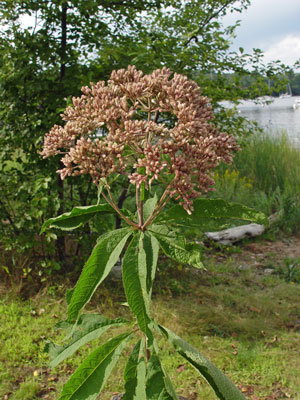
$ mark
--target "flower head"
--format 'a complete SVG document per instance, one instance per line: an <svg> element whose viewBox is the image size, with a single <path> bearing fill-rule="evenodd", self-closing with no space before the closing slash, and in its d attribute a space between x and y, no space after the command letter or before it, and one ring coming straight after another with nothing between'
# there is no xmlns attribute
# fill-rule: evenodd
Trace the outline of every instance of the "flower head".
<svg viewBox="0 0 300 400"><path fill-rule="evenodd" d="M144 182L146 188L155 181L164 182L167 186L169 195L174 196L189 213L192 209L192 200L211 189L214 183L210 171L222 161L230 163L232 159L232 152L239 149L233 136L220 132L213 123L213 115L208 98L202 96L197 84L181 74L174 74L167 68L158 69L146 76L132 65L126 70L113 71L107 83L101 81L88 87L82 87L83 96L73 99L73 106L67 107L62 117L65 122L64 127L55 125L45 137L42 155L46 157L63 153L62 161L64 168L58 171L63 179L67 176L73 175L90 174L97 185L101 178L106 178L113 173L127 175L130 183L139 186Z"/></svg>

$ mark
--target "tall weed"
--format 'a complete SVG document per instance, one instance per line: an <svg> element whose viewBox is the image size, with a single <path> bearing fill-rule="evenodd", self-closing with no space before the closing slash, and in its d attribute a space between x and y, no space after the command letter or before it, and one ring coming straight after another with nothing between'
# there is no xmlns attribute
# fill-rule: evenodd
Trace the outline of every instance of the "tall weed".
<svg viewBox="0 0 300 400"><path fill-rule="evenodd" d="M259 135L255 135L246 142L241 151L237 153L233 164L233 168L237 169L243 177L246 177L253 180L256 189L261 190L267 194L271 194L279 188L282 194L293 185L294 191L300 191L300 151L293 146L284 132L275 136L267 133Z"/></svg>
<svg viewBox="0 0 300 400"><path fill-rule="evenodd" d="M283 132L277 135L267 133L258 135L254 135L246 140L241 146L242 150L237 153L231 166L221 165L215 175L216 187L213 197L221 197L229 201L236 201L255 208L264 212L269 215L279 211L282 217L278 224L282 229L289 233L295 233L300 231L300 151L291 144L286 134Z"/></svg>

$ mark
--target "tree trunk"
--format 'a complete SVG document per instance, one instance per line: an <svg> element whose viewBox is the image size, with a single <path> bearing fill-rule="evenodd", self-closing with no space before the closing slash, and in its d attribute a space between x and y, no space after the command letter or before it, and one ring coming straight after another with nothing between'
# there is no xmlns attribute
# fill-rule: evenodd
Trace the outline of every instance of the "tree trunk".
<svg viewBox="0 0 300 400"><path fill-rule="evenodd" d="M63 86L63 81L65 74L65 62L66 54L67 32L67 4L66 2L62 4L61 19L61 45L60 52L61 50L60 59L60 69L59 84ZM63 234L57 238L56 245L57 253L59 261L62 262L65 260L66 249L65 248L65 238ZM61 215L64 211L64 183L62 179L58 175L58 195L60 204L59 213ZM60 162L60 168L63 168L63 164Z"/></svg>

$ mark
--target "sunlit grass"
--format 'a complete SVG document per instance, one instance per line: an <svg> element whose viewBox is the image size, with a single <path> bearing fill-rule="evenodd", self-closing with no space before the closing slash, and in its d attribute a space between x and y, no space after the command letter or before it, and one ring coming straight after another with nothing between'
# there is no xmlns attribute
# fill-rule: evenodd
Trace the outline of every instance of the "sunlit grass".
<svg viewBox="0 0 300 400"><path fill-rule="evenodd" d="M275 135L266 133L253 136L242 142L241 147L241 151L235 155L233 163L229 166L221 165L215 174L216 190L212 195L214 197L221 197L229 201L235 201L255 208L269 215L279 211L283 214L279 222L279 226L288 232L299 232L300 228L300 151L292 145L284 131L283 133Z"/></svg>
<svg viewBox="0 0 300 400"><path fill-rule="evenodd" d="M288 283L276 275L267 276L251 270L241 271L229 261L225 264L209 264L207 272L199 272L171 264L160 268L156 281L152 311L158 321L173 330L198 349L228 375L241 389L249 400L254 395L260 400L281 391L295 399L300 399L297 393L300 386L298 345L300 338L300 334L295 323L300 314L299 295L300 285L292 283ZM60 342L63 337L63 332L54 330L53 325L65 317L66 305L61 295L61 287L55 294L55 289L52 285L50 292L41 293L31 300L22 300L15 295L9 295L3 288L0 306L0 335L1 343L5 343L0 354L0 398L15 399L56 399L64 383L86 355L97 345L114 332L110 330L101 341L97 340L86 346L72 357L51 371L48 367L48 356L42 351L47 338ZM163 338L158 338L163 355L162 360L178 392L189 399L213 400L217 398L209 386L173 349ZM121 284L112 282L106 284L95 297L87 311L96 311L110 317L123 316L130 318L128 308L121 303L125 300ZM114 392L122 392L123 385L122 371L130 351L129 347L123 354L102 395L100 400L109 400ZM120 332L123 328L118 328L114 333Z"/></svg>

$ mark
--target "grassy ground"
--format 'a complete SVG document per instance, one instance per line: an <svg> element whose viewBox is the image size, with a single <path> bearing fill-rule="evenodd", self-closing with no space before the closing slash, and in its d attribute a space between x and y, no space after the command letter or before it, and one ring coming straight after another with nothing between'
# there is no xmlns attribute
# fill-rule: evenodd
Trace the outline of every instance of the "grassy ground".
<svg viewBox="0 0 300 400"><path fill-rule="evenodd" d="M283 132L272 135L266 133L252 136L246 140L241 145L241 150L235 156L233 162L230 166L222 165L216 170L215 177L216 184L215 187L216 191L210 195L214 197L220 197L228 201L235 201L254 208L263 212L268 216L276 212L280 212L282 216L278 224L282 230L288 233L296 233L300 231L300 154L299 149L295 148Z"/></svg>
<svg viewBox="0 0 300 400"><path fill-rule="evenodd" d="M248 399L254 400L299 399L300 377L299 373L300 363L299 343L300 337L299 322L300 314L299 293L300 287L299 283L284 281L282 274L266 274L263 268L242 268L228 253L223 262L208 262L207 271L201 273L162 261L156 282L156 289L153 300L153 312L160 323L170 328L188 341L226 373L240 388ZM27 300L22 299L12 290L1 286L0 317L0 398L6 400L57 399L63 384L76 368L82 358L92 350L96 343L92 343L72 358L52 370L48 369L48 357L42 350L47 338L58 341L62 338L62 334L52 328L54 324L65 317L66 306L63 295L66 286L55 284ZM179 393L192 400L213 400L217 398L204 380L179 357L164 341L160 340L164 364ZM95 310L111 317L122 316L130 317L126 307L121 305L125 298L120 284L112 282L105 285L89 307L88 311ZM109 400L113 393L122 391L122 368L131 349L127 348L100 399Z"/></svg>
<svg viewBox="0 0 300 400"><path fill-rule="evenodd" d="M173 264L162 259L155 285L152 310L159 322L170 328L196 347L230 377L240 388L249 400L300 399L300 353L299 349L300 331L300 238L292 247L288 239L284 238L273 254L274 246L260 247L259 243L252 243L252 253L243 246L240 250L242 255L226 253L219 256L215 249L207 265L207 272L199 273ZM23 282L18 286L10 274L10 284L0 286L0 400L57 399L64 383L82 360L98 343L91 343L69 360L52 370L48 368L48 359L43 350L47 338L59 342L63 337L62 333L53 329L54 323L65 318L66 306L63 294L70 284L52 282L38 294L32 295L41 283L23 269L23 256L15 275L23 275ZM278 211L282 217L274 229L280 229L289 234L300 232L300 153L288 141L285 135L275 138L263 135L252 137L242 145L242 151L237 154L231 167L221 166L215 173L216 189L212 196L221 197L229 201L236 201L263 211L268 215ZM164 341L160 340L164 363L179 393L192 400L215 400L215 396L207 384ZM128 309L120 304L126 300L120 283L111 282L104 285L87 310L97 311L109 317L125 316L129 319ZM122 368L131 349L127 348L100 399L109 400L114 392L122 392ZM199 238L199 232L191 231L191 238ZM9 272L6 262L1 261L1 267ZM254 253L261 255L260 259L253 259Z"/></svg>

